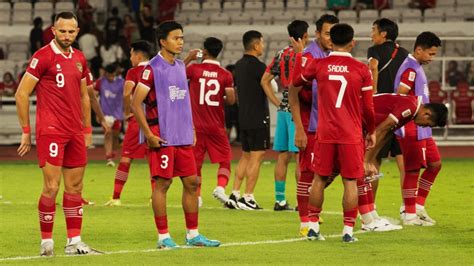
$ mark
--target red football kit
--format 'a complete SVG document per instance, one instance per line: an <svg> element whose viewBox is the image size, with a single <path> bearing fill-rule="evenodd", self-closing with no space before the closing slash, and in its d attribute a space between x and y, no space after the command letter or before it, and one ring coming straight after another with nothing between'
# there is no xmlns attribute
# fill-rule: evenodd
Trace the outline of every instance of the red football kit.
<svg viewBox="0 0 474 266"><path fill-rule="evenodd" d="M375 113L375 122L376 126L383 122L388 116L397 123L393 130L397 129L403 126L412 121L419 109L422 103L421 97L412 96L396 94L386 94L382 93L373 96L373 100Z"/></svg>
<svg viewBox="0 0 474 266"><path fill-rule="evenodd" d="M33 55L25 72L38 81L36 85L37 102L36 127L37 151L40 167L44 166L46 162L56 166L61 166L73 168L86 166L87 161L83 130L81 98L81 82L88 76L87 62L81 51L71 47L69 53L62 53L53 41L39 50Z"/></svg>

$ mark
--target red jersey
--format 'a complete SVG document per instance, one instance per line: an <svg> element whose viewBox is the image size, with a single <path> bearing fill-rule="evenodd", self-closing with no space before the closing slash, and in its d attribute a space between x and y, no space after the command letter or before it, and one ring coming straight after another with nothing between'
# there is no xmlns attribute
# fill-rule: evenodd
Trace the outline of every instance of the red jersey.
<svg viewBox="0 0 474 266"><path fill-rule="evenodd" d="M143 61L145 62L140 62L137 66L132 68L128 70L125 78L125 82L132 82L134 86L132 90L132 95L134 94L135 88L139 81L142 73L145 67L148 63L148 61Z"/></svg>
<svg viewBox="0 0 474 266"><path fill-rule="evenodd" d="M267 67L265 71L266 73L270 73L274 76L278 76L282 86L286 89L288 89L291 82L291 74L294 66L295 60L295 55L293 48L289 46L279 51L272 61Z"/></svg>
<svg viewBox="0 0 474 266"><path fill-rule="evenodd" d="M407 68L402 74L400 78L400 86L401 86L409 90L407 94L411 96L415 96L415 89L414 91L415 86L416 72L413 68ZM405 134L406 135L416 136L417 134L417 128L415 124L416 123L407 123L404 128Z"/></svg>
<svg viewBox="0 0 474 266"><path fill-rule="evenodd" d="M153 72L152 67L148 65L144 67L143 72L142 72L138 83L140 83L145 86L149 89L146 99L144 100L145 106L145 111L147 120L154 121L158 118L158 111L157 107L155 87L154 82Z"/></svg>
<svg viewBox="0 0 474 266"><path fill-rule="evenodd" d="M58 135L75 134L82 134L83 125L82 116L81 93L81 80L87 78L87 62L81 51L71 47L70 52L66 54L62 53L52 40L48 45L44 46L33 55L27 68L25 71L38 81L35 88L37 92L37 108L36 123L37 135L42 134L54 134Z"/></svg>
<svg viewBox="0 0 474 266"><path fill-rule="evenodd" d="M373 133L375 128L374 121L374 113L372 97L372 80L370 72L366 65L353 58L350 53L338 52L332 52L328 57L311 61L310 65L304 68L303 72L294 82L294 86L300 86L306 83L310 83L315 78L318 83L318 123L317 138L320 143L357 144L362 143L362 115L367 123L367 129L369 133Z"/></svg>
<svg viewBox="0 0 474 266"><path fill-rule="evenodd" d="M94 79L92 73L88 70L90 69L86 69L86 80L87 86L92 86L94 83Z"/></svg>
<svg viewBox="0 0 474 266"><path fill-rule="evenodd" d="M220 66L219 62L212 60L205 60L200 64L192 64L186 68L186 73L189 83L190 96L193 114L193 119L196 132L211 134L218 134L220 129L225 130L225 114L224 110L225 104L224 97L226 88L233 88L233 78L231 73Z"/></svg>
<svg viewBox="0 0 474 266"><path fill-rule="evenodd" d="M312 92L311 88L307 89L305 85L300 91L298 95L300 106L300 115L303 127L306 133L308 130L309 125L312 106Z"/></svg>
<svg viewBox="0 0 474 266"><path fill-rule="evenodd" d="M421 97L401 95L399 94L378 94L373 96L373 100L375 113L375 123L377 126L381 123L388 117L392 119L396 122L396 126L392 129L397 129L403 126L409 122L414 118L420 107L422 102L422 98Z"/></svg>

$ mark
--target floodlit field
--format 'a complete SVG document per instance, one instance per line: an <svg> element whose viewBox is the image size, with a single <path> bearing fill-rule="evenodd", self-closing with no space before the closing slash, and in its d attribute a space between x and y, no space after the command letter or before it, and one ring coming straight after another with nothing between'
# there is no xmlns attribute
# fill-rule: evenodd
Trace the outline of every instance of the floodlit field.
<svg viewBox="0 0 474 266"><path fill-rule="evenodd" d="M309 242L298 237L299 222L297 212L273 213L273 162L263 164L255 194L257 200L264 210L254 212L224 209L210 194L216 183L216 165L205 164L203 171L203 193L204 205L200 212L200 232L212 239L220 239L224 246L217 248L198 248L167 251L155 250L157 236L151 208L149 204L150 190L147 164L142 162L132 165L130 176L122 194L122 207L104 207L103 205L112 195L115 168L106 167L104 163L90 163L86 171L84 197L96 202L95 206L85 206L82 239L93 247L108 253L100 256L66 257L62 251L66 241L64 216L60 205L57 209L54 233L56 258L38 258L40 240L37 203L41 190L42 178L38 165L31 163L0 163L0 263L27 264L126 264L130 265L143 264L309 264L422 264L437 265L454 264L463 265L472 264L474 260L473 199L474 160L446 160L427 201L427 211L439 223L433 227L408 227L400 231L383 233L357 233L358 243L346 244L341 243L342 220L341 211L342 183L338 180L327 189L323 215L325 222L320 229L327 240L323 242ZM385 176L381 182L377 203L379 214L396 219L401 201L398 174L394 163L386 162L382 168ZM176 179L169 192L168 209L170 232L178 244L184 245L184 218L180 203L181 187L180 181ZM287 197L293 207L296 203L295 181L291 174L287 184ZM295 164L291 163L289 172L293 173ZM57 200L59 204L63 201L61 192ZM359 220L355 228L360 228Z"/></svg>

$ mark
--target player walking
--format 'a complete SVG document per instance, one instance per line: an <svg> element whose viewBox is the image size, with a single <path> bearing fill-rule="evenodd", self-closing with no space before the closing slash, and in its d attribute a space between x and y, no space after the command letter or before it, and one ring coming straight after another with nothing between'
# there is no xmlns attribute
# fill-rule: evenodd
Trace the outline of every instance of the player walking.
<svg viewBox="0 0 474 266"><path fill-rule="evenodd" d="M53 225L56 212L56 199L62 175L64 179L63 209L65 216L67 232L67 244L64 252L69 255L95 253L99 252L90 247L81 240L81 232L83 211L82 206L82 194L84 172L87 161L86 147L91 141L90 102L86 84L87 64L82 52L71 47L79 31L77 19L72 12L62 12L56 16L52 30L55 37L51 42L39 50L33 55L25 74L20 83L16 96L17 110L20 124L23 130L20 146L18 150L18 155L23 156L29 152L31 145L31 134L29 116L29 97L35 88L37 96L36 136L39 165L42 170L44 181L43 190L38 205L41 235L42 240L40 254L44 256L54 256L54 244L52 236Z"/></svg>

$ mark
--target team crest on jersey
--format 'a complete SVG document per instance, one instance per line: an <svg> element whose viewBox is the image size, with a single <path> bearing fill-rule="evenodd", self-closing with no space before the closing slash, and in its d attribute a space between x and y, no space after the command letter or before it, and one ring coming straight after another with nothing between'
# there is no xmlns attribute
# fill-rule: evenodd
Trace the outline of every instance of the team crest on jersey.
<svg viewBox="0 0 474 266"><path fill-rule="evenodd" d="M170 100L173 102L176 100L181 100L185 98L186 94L186 90L180 90L180 88L175 86L170 86L169 89Z"/></svg>
<svg viewBox="0 0 474 266"><path fill-rule="evenodd" d="M151 70L147 69L143 71L142 77L144 80L148 80L149 79L150 71Z"/></svg>
<svg viewBox="0 0 474 266"><path fill-rule="evenodd" d="M80 62L76 62L76 66L80 72L83 72L83 67L81 63Z"/></svg>
<svg viewBox="0 0 474 266"><path fill-rule="evenodd" d="M416 76L416 73L412 71L409 73L408 81L409 80L410 81L414 81Z"/></svg>
<svg viewBox="0 0 474 266"><path fill-rule="evenodd" d="M402 116L405 118L410 116L411 115L411 111L412 110L408 109L402 112Z"/></svg>
<svg viewBox="0 0 474 266"><path fill-rule="evenodd" d="M33 58L31 61L30 66L32 69L35 69L39 61L37 58Z"/></svg>

